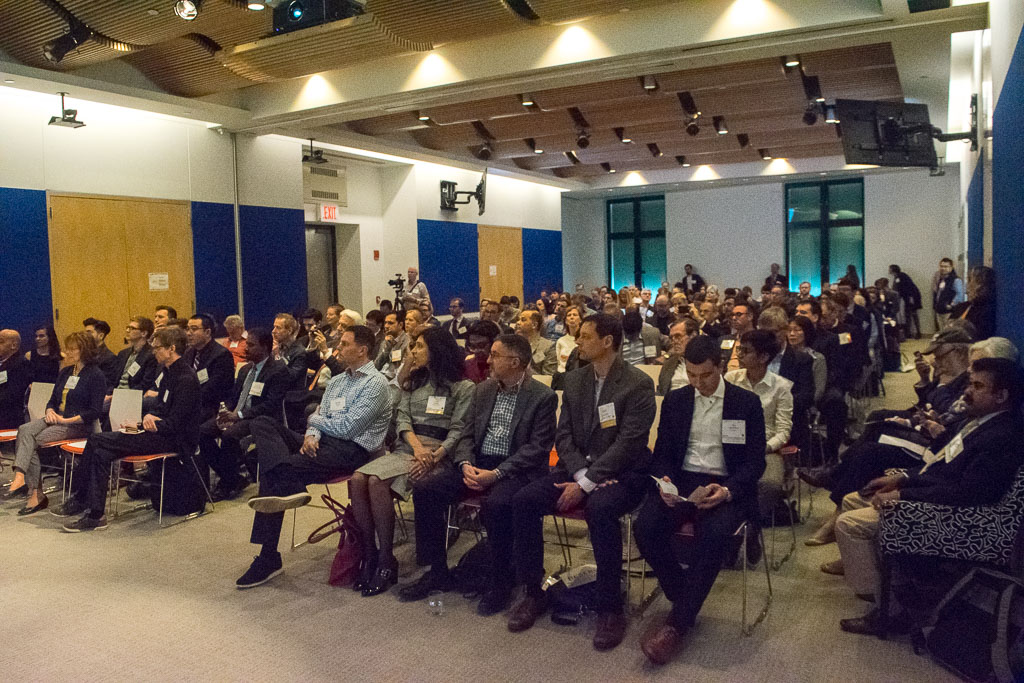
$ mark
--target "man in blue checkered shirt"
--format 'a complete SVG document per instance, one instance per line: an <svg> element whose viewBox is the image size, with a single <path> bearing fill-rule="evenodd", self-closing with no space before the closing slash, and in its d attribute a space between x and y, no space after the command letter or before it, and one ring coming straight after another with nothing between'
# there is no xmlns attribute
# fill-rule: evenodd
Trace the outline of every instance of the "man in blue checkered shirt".
<svg viewBox="0 0 1024 683"><path fill-rule="evenodd" d="M387 379L375 368L369 356L375 342L374 334L366 326L354 326L343 332L338 349L345 371L330 380L317 411L311 416L304 437L291 431L275 420L259 418L253 421L251 429L259 460L260 476L260 492L248 504L256 511L250 541L263 547L249 569L236 583L238 588L250 588L266 582L282 571L282 559L277 549L285 510L307 504L312 498L306 491L307 484L325 482L350 473L367 462L382 445L391 419L392 409Z"/></svg>

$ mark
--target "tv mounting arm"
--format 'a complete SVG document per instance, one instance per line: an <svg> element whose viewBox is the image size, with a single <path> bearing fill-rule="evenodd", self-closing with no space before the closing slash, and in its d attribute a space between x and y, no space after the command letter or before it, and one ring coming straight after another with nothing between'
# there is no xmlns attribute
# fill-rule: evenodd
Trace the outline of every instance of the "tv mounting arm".
<svg viewBox="0 0 1024 683"><path fill-rule="evenodd" d="M480 193L477 191L457 191L457 182L441 180L440 183L441 210L450 211L457 211L457 205L464 205L469 204L472 199L480 201ZM458 198L464 196L464 201Z"/></svg>
<svg viewBox="0 0 1024 683"><path fill-rule="evenodd" d="M905 125L899 123L898 127L901 132L907 135L915 135L924 133L941 142L970 141L971 145L971 151L977 151L979 143L978 108L977 95L972 95L971 102L971 127L970 131L955 133L944 133L937 127L927 124Z"/></svg>

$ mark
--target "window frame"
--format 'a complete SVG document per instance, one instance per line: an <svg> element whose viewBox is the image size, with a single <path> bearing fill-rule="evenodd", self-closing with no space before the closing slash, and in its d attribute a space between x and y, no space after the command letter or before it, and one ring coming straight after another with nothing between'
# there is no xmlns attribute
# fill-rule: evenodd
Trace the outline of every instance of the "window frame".
<svg viewBox="0 0 1024 683"><path fill-rule="evenodd" d="M864 194L864 182L862 177L856 177L819 181L785 183L784 190L783 214L785 235L785 263L787 278L792 271L790 261L790 229L818 229L820 237L819 262L819 290L823 292L832 281L829 270L830 256L830 228L849 227L861 227L861 261L857 265L862 287L864 283L866 252L864 241L867 209ZM861 217L846 219L828 219L830 206L830 187L857 185L860 190ZM790 189L813 187L819 188L819 219L815 221L789 221ZM845 275L845 271L835 279L837 280ZM792 282L788 282L792 292Z"/></svg>
<svg viewBox="0 0 1024 683"><path fill-rule="evenodd" d="M665 242L667 229L655 230L643 230L641 223L641 205L645 202L656 201L660 200L664 211L665 203L665 194L653 194L634 197L610 199L606 200L605 214L606 220L606 275L609 286L614 286L612 274L613 241L618 239L622 240L629 239L633 240L634 263L633 268L633 286L642 287L643 277L642 240L646 238L660 238ZM612 232L612 206L626 204L632 204L633 210L633 230L629 232ZM666 278L668 277L666 252Z"/></svg>

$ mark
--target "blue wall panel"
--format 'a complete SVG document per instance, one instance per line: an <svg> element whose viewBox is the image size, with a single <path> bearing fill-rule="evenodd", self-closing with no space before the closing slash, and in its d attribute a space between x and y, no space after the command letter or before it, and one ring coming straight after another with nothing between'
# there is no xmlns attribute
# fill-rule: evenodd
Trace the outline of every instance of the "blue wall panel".
<svg viewBox="0 0 1024 683"><path fill-rule="evenodd" d="M480 291L478 261L478 233L476 224L457 222L426 220L418 220L418 251L420 279L427 284L432 302L438 315L447 314L450 299L457 296L464 300L466 312L478 312Z"/></svg>
<svg viewBox="0 0 1024 683"><path fill-rule="evenodd" d="M967 224L967 262L968 268L984 264L984 193L983 188L984 178L983 165L979 160L968 187L966 199L968 219Z"/></svg>
<svg viewBox="0 0 1024 683"><path fill-rule="evenodd" d="M274 315L280 312L299 313L306 305L308 292L306 262L304 212L300 209L288 209L241 205L240 220L244 314L246 325L272 327Z"/></svg>
<svg viewBox="0 0 1024 683"><path fill-rule="evenodd" d="M24 348L31 346L35 325L52 324L52 296L46 208L46 195L45 191L5 188L0 188L0 328L10 328L20 331Z"/></svg>
<svg viewBox="0 0 1024 683"><path fill-rule="evenodd" d="M220 203L192 202L191 213L197 311L211 314L219 322L229 315L238 313L237 278L233 205Z"/></svg>
<svg viewBox="0 0 1024 683"><path fill-rule="evenodd" d="M997 334L1010 338L1019 348L1024 348L1024 297L1014 294L1024 276L1024 247L1020 241L1024 231L1024 135L1019 134L1024 128L1024 33L1021 33L993 116L993 169L992 173L993 233L993 264L997 279Z"/></svg>
<svg viewBox="0 0 1024 683"><path fill-rule="evenodd" d="M524 304L535 301L540 295L541 291L550 290L554 287L562 290L562 235L560 231L532 229L522 229Z"/></svg>

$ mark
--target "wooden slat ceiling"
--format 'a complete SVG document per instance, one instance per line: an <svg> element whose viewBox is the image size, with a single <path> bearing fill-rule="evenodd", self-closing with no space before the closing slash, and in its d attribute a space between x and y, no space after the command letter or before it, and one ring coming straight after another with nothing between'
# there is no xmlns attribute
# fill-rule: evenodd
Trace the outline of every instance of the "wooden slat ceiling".
<svg viewBox="0 0 1024 683"><path fill-rule="evenodd" d="M536 18L525 18L510 9L509 0L366 0L366 14L354 19L272 37L272 11L247 11L245 0L203 0L198 17L187 23L173 13L174 0L0 0L0 49L26 65L57 71L69 71L122 57L159 86L172 94L194 97L268 81L292 78L403 53L429 50L441 44L527 29L538 24L555 23L681 0L519 0L519 4L532 8ZM60 7L109 40L89 40L54 65L43 57L42 45L66 33L68 26L60 14Z"/></svg>
<svg viewBox="0 0 1024 683"><path fill-rule="evenodd" d="M657 90L644 90L641 76L528 93L535 105L524 107L520 95L496 97L359 120L337 125L340 129L420 147L462 160L473 160L485 140L492 146L491 165L543 171L565 178L586 178L608 173L600 164L608 164L618 172L677 167L676 156L684 156L692 166L761 160L762 148L775 159L838 155L843 150L836 125L826 124L822 114L812 126L801 121L809 103L803 77L818 77L822 95L829 103L838 98L903 101L903 93L890 44L883 43L800 55L801 68L784 69L782 56L700 69L656 74ZM685 129L689 121L678 94L688 92L700 113L698 135L690 136ZM578 120L581 115L589 135L589 146L577 147ZM713 126L713 117L723 117L729 133L718 135ZM622 143L616 131L619 127L632 143ZM656 145L662 156L656 156L650 145ZM418 115L430 116L428 122L419 121ZM747 146L741 146L741 134L747 138ZM578 161L571 160L566 152L573 152Z"/></svg>

